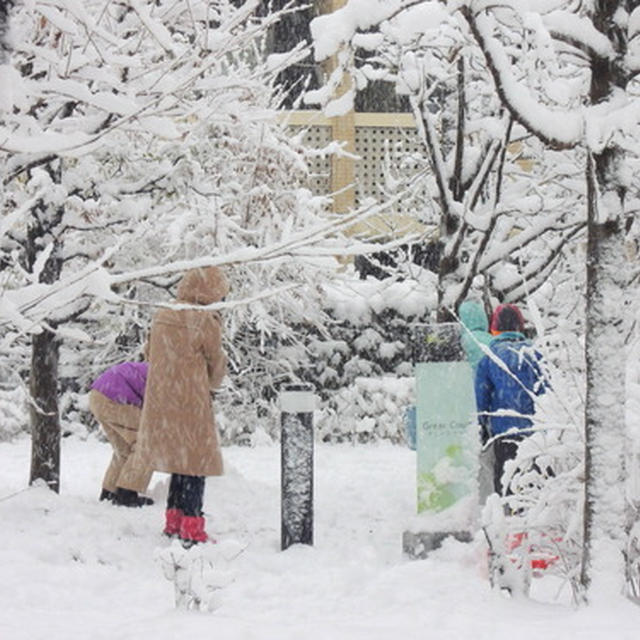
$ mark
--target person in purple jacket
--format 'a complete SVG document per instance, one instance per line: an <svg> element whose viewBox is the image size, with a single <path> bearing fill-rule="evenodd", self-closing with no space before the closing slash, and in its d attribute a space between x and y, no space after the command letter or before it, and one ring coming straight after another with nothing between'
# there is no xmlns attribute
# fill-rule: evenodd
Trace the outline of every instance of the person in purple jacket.
<svg viewBox="0 0 640 640"><path fill-rule="evenodd" d="M136 507L153 504L153 500L140 494L129 487L148 486L152 473L150 469L137 467L133 454L137 438L148 370L148 362L124 362L110 368L100 375L92 384L89 396L89 408L103 429L113 449L113 455L103 480L100 500L108 500L118 505Z"/></svg>

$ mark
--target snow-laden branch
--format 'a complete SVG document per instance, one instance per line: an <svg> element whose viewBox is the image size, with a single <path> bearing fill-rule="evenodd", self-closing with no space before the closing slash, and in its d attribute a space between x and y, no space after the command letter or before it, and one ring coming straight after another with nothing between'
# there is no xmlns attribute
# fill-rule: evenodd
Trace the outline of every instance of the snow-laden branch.
<svg viewBox="0 0 640 640"><path fill-rule="evenodd" d="M99 298L118 304L124 302L114 291L113 287L130 282L180 273L194 268L210 266L232 267L236 265L267 263L289 260L312 261L327 257L348 256L394 248L400 243L413 240L406 237L383 245L351 241L348 245L326 241L329 237L384 211L401 200L401 195L382 206L372 205L335 219L327 223L316 225L293 234L289 237L264 247L246 247L218 256L206 256L189 260L183 260L118 274L109 273L104 265L120 249L119 245L108 250L99 260L79 271L50 284L35 283L16 290L6 291L0 297L0 326L13 324L25 333L36 330L41 320L83 296Z"/></svg>
<svg viewBox="0 0 640 640"><path fill-rule="evenodd" d="M9 126L0 126L0 150L9 153L48 153L60 155L81 155L92 152L107 135L132 123L145 127L156 136L172 139L178 138L180 134L171 120L155 113L156 108L164 114L183 100L185 92L197 85L200 90L216 89L221 92L225 87L200 86L202 79L225 58L263 32L267 24L276 20L275 15L253 24L246 20L258 6L260 0L250 0L220 28L215 40L215 48L208 50L206 58L201 59L198 50L188 48L179 56L174 52L169 55L169 60L163 62L167 69L156 81L157 87L141 87L132 97L119 92L112 93L105 91L92 93L85 85L66 79L54 79L40 83L37 88L45 97L74 100L115 116L107 125L85 131L80 130L76 122L74 131L26 130ZM166 55L171 44L171 34L158 20L154 20L140 2L135 2L136 14L143 25L161 45ZM91 17L72 2L76 19L89 35L97 28ZM123 43L110 37L108 44L112 47L121 47ZM248 24L244 30L236 27L244 23ZM63 19L57 12L55 17L58 22ZM185 73L176 73L179 66ZM72 27L65 24L65 28L68 32ZM88 118L90 126L93 121Z"/></svg>
<svg viewBox="0 0 640 640"><path fill-rule="evenodd" d="M454 201L450 190L447 184L447 174L446 163L444 159L432 115L421 97L411 95L410 100L415 119L418 136L429 154L445 217L453 216L458 213L458 206Z"/></svg>
<svg viewBox="0 0 640 640"><path fill-rule="evenodd" d="M480 167L465 195L464 204L465 208L473 211L481 195L483 189L493 168L496 159L502 150L506 148L506 143L498 139L493 139L487 147Z"/></svg>
<svg viewBox="0 0 640 640"><path fill-rule="evenodd" d="M208 305L198 305L176 302L167 302L163 301L149 302L143 302L123 297L117 296L117 300L120 304L125 305L141 306L155 308L170 308L176 310L194 309L199 310L212 311L231 310L238 307L250 305L269 298L276 297L300 287L301 283L296 282L277 287L270 287L253 295L238 299L228 300L212 303Z"/></svg>
<svg viewBox="0 0 640 640"><path fill-rule="evenodd" d="M608 37L597 29L591 20L567 11L558 10L543 15L543 22L554 39L566 42L585 52L591 57L597 57L603 59L613 59L616 54L611 42Z"/></svg>
<svg viewBox="0 0 640 640"><path fill-rule="evenodd" d="M167 53L172 56L176 56L176 52L171 35L168 30L160 21L154 20L149 11L146 2L144 5L137 0L129 0L129 4L140 20L152 36Z"/></svg>
<svg viewBox="0 0 640 640"><path fill-rule="evenodd" d="M500 263L505 255L510 255L518 249L534 241L554 229L554 225L558 224L566 213L563 211L554 211L554 212L536 217L535 223L525 229L514 235L504 242L497 245L493 251L489 252L480 260L479 267L479 271L483 272ZM584 224L577 224L575 228L583 228Z"/></svg>
<svg viewBox="0 0 640 640"><path fill-rule="evenodd" d="M425 0L349 0L345 6L331 13L319 16L312 20L310 26L311 33L314 44L314 52L316 61L322 61L337 53L345 44L349 42L358 31L366 32L373 26L390 19L409 8L423 4Z"/></svg>
<svg viewBox="0 0 640 640"><path fill-rule="evenodd" d="M40 187L34 195L12 211L3 216L0 220L0 238L2 238L10 231L14 224L17 224L23 217L26 213L33 209L38 201L46 194L46 187Z"/></svg>
<svg viewBox="0 0 640 640"><path fill-rule="evenodd" d="M489 70L494 80L497 92L514 119L549 146L558 149L573 148L582 142L584 134L584 116L581 111L552 109L544 105L532 95L530 90L516 79L506 52L499 39L495 37L496 22L493 16L487 12L477 13L471 6L473 2L460 8L477 42L484 54Z"/></svg>

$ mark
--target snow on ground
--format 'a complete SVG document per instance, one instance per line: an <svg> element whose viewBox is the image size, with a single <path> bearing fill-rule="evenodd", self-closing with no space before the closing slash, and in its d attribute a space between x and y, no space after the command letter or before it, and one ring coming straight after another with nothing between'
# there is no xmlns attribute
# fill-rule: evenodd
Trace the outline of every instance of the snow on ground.
<svg viewBox="0 0 640 640"><path fill-rule="evenodd" d="M0 639L23 640L181 640L326 639L373 640L437 638L441 640L562 639L636 639L640 622L640 608L623 601L607 608L572 609L566 590L543 579L535 581L534 600L510 599L490 589L486 575L484 545L480 536L471 544L450 543L424 561L409 560L401 552L402 531L415 514L415 453L403 447L385 444L362 446L317 445L315 460L315 546L295 546L280 552L280 474L278 445L224 450L228 474L208 480L205 499L209 531L219 539L218 550L232 551L219 561L221 581L228 584L216 593L217 608L211 613L176 610L172 583L164 578L156 553L171 544L160 535L168 477L157 473L151 487L157 504L140 509L128 509L97 502L101 477L110 455L110 446L92 437L85 441L73 437L63 440L63 476L60 496L40 487L26 489L31 442L25 438L0 445Z"/></svg>

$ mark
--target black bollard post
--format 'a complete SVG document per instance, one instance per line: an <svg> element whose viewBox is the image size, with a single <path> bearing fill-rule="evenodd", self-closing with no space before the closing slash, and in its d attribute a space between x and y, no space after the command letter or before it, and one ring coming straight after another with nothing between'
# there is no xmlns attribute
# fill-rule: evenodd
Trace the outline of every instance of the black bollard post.
<svg viewBox="0 0 640 640"><path fill-rule="evenodd" d="M313 423L313 414L315 399L312 386L305 384L285 385L280 395L281 421L281 549L283 550L296 543L313 545L313 452L314 446Z"/></svg>

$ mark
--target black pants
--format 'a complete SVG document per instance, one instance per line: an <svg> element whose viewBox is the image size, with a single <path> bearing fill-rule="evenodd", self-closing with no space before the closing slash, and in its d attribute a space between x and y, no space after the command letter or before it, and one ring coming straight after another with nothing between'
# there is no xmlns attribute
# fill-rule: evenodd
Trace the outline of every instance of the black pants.
<svg viewBox="0 0 640 640"><path fill-rule="evenodd" d="M502 477L506 461L515 459L520 441L523 439L523 436L515 434L516 435L508 434L510 435L495 440L493 445L495 457L494 462L494 491L500 495L511 495L511 491L509 486L503 488L502 481Z"/></svg>
<svg viewBox="0 0 640 640"><path fill-rule="evenodd" d="M187 516L202 516L202 511L205 482L205 478L200 476L194 476L178 474L172 474L171 477L167 501L167 509L180 509Z"/></svg>

